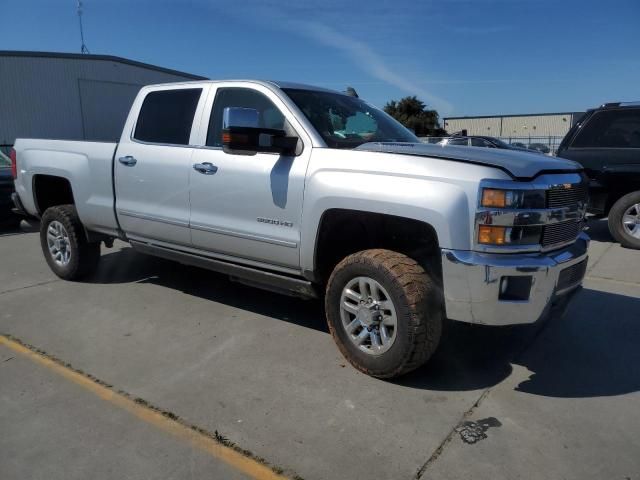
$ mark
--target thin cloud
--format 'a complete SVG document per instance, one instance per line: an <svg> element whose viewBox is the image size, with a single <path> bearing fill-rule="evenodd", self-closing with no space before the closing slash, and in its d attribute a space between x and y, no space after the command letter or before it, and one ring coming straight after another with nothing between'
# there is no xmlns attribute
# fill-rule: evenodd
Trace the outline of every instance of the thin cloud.
<svg viewBox="0 0 640 480"><path fill-rule="evenodd" d="M322 44L336 49L346 54L362 69L374 77L409 94L415 95L431 104L439 110L446 112L452 111L453 107L449 102L432 94L418 84L391 70L385 63L382 58L365 43L347 36L323 24L312 22L298 22L295 31Z"/></svg>

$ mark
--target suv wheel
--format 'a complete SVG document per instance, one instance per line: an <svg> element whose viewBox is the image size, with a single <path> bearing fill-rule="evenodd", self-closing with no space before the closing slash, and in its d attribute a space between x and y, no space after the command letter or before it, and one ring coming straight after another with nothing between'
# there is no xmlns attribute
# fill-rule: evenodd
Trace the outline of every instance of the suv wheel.
<svg viewBox="0 0 640 480"><path fill-rule="evenodd" d="M84 230L73 205L61 205L48 208L42 216L40 231L41 246L46 260L52 271L61 278L67 280L74 280L83 278L93 273L97 268L100 256L100 243L87 242Z"/></svg>
<svg viewBox="0 0 640 480"><path fill-rule="evenodd" d="M387 250L377 249L362 251L347 257L336 266L328 282L325 301L329 329L341 352L358 370L375 377L388 378L399 376L424 364L435 351L440 339L442 327L442 302L439 287L416 261L402 254Z"/></svg>
<svg viewBox="0 0 640 480"><path fill-rule="evenodd" d="M623 196L614 204L609 213L608 223L610 231L614 238L624 246L628 248L640 249L640 191L636 191Z"/></svg>

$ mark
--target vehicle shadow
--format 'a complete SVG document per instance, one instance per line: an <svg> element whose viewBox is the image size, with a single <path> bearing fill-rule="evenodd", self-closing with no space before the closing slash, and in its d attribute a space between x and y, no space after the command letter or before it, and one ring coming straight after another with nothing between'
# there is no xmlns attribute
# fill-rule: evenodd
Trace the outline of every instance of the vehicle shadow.
<svg viewBox="0 0 640 480"><path fill-rule="evenodd" d="M589 217L587 224L586 232L592 240L600 242L615 242L615 239L611 235L608 226L608 220L605 218L601 218Z"/></svg>
<svg viewBox="0 0 640 480"><path fill-rule="evenodd" d="M563 318L556 313L536 324L501 327L474 325L447 320L440 348L424 367L391 382L408 388L438 391L469 391L495 386L511 374L513 364L522 365L531 372L530 377L518 385L517 390L537 395L556 397L590 397L619 395L640 390L640 324L637 313L640 309L640 299L596 290L584 289L575 296ZM102 256L99 270L91 281L100 284L138 282L155 284L191 295L326 333L328 329L323 315L321 302L296 299L231 282L226 276L138 253L127 247Z"/></svg>
<svg viewBox="0 0 640 480"><path fill-rule="evenodd" d="M328 333L328 328L322 314L322 303L317 300L304 300L266 291L230 281L227 276L210 271L139 253L129 246L125 248L102 255L98 271L88 282L100 284L127 283L151 283L179 291L191 295L255 313L290 322L305 327Z"/></svg>
<svg viewBox="0 0 640 480"><path fill-rule="evenodd" d="M450 322L449 328L440 348L428 364L395 382L408 387L435 390L456 391L492 387L511 374L513 364L524 366L530 373L530 377L519 384L515 390L542 396L569 398L611 396L640 391L640 322L637 313L640 309L640 298L588 289L584 289L576 295L564 316L554 315L536 324L523 326L497 327L467 325Z"/></svg>
<svg viewBox="0 0 640 480"><path fill-rule="evenodd" d="M24 233L30 233L39 231L39 226L36 222L32 222L25 220L20 219L20 217L12 218L8 220L0 221L0 237L4 236L17 235Z"/></svg>

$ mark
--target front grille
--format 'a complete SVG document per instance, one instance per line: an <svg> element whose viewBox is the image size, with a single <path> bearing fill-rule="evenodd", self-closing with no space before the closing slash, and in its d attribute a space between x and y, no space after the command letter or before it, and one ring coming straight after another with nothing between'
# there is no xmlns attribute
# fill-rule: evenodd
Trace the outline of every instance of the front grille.
<svg viewBox="0 0 640 480"><path fill-rule="evenodd" d="M582 230L583 224L582 222L569 221L546 225L543 227L542 242L542 246L545 247L567 243L575 240Z"/></svg>
<svg viewBox="0 0 640 480"><path fill-rule="evenodd" d="M559 291L569 288L578 284L581 282L585 274L587 265L587 259L586 259L570 267L566 268L560 272L556 289Z"/></svg>
<svg viewBox="0 0 640 480"><path fill-rule="evenodd" d="M584 183L580 183L576 184L570 184L555 186L547 190L547 207L550 208L573 206L580 202L586 202L588 197L588 186Z"/></svg>

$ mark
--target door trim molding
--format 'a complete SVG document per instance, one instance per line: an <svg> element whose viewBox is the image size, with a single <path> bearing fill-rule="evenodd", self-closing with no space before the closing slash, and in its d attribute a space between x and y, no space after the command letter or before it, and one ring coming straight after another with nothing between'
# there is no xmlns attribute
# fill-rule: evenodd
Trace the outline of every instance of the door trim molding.
<svg viewBox="0 0 640 480"><path fill-rule="evenodd" d="M257 235L234 231L196 224L191 224L190 227L195 230L203 231L209 233L225 235L249 240L258 241L291 248L297 248L298 244L299 243L295 242Z"/></svg>
<svg viewBox="0 0 640 480"><path fill-rule="evenodd" d="M189 227L189 223L187 222L177 220L173 220L146 214L143 214L126 210L118 209L118 214L121 215L144 220L153 221L166 224L182 227Z"/></svg>

